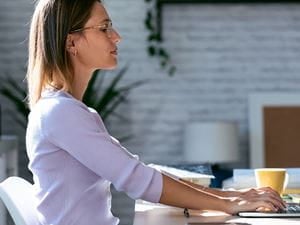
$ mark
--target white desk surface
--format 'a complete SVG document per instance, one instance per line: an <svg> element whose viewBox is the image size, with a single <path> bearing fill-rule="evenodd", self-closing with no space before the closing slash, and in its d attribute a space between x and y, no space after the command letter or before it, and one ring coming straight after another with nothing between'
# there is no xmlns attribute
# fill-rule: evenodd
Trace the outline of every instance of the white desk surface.
<svg viewBox="0 0 300 225"><path fill-rule="evenodd" d="M189 210L190 214L190 218L186 218L183 213L183 209L156 204L149 203L138 200L135 205L135 214L134 221L133 225L185 225L189 222L220 222L235 223L233 222L245 223L251 225L300 225L300 218L241 218L236 216L232 216L221 212L213 211L205 211Z"/></svg>

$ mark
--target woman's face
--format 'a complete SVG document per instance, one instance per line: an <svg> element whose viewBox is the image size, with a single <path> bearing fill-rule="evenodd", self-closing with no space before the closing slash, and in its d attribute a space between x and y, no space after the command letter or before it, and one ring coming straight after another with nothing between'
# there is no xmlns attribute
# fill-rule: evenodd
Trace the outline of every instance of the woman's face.
<svg viewBox="0 0 300 225"><path fill-rule="evenodd" d="M111 26L111 21L105 9L101 3L97 2L96 1L92 9L90 18L81 30L80 32L76 32L70 35L78 35L75 37L76 43L76 53L75 57L77 62L86 69L92 71L96 69L112 69L116 67L117 63L117 57L118 53L117 48L117 43L119 43L121 39L119 35Z"/></svg>

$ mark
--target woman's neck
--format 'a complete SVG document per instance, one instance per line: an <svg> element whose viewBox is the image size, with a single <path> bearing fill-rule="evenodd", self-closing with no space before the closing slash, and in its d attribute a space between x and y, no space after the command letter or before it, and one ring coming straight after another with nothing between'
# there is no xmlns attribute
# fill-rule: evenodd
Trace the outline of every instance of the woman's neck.
<svg viewBox="0 0 300 225"><path fill-rule="evenodd" d="M92 71L85 70L84 68L75 66L74 71L74 76L72 84L72 93L73 97L80 101L82 101L84 93L88 85L90 79L92 75Z"/></svg>
<svg viewBox="0 0 300 225"><path fill-rule="evenodd" d="M87 87L88 83L89 80L79 81L80 80L75 80L75 77L74 80L72 87L72 93L73 97L80 101L82 101L84 93Z"/></svg>

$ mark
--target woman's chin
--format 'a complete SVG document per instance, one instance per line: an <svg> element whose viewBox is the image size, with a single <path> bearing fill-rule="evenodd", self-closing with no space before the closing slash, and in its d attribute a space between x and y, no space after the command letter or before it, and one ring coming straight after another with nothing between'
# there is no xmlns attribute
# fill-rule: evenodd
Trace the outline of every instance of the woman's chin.
<svg viewBox="0 0 300 225"><path fill-rule="evenodd" d="M106 68L108 70L112 70L117 68L117 63L111 66Z"/></svg>
<svg viewBox="0 0 300 225"><path fill-rule="evenodd" d="M107 69L110 70L112 70L116 68L118 64L118 62L116 59L114 62L109 65Z"/></svg>
<svg viewBox="0 0 300 225"><path fill-rule="evenodd" d="M111 70L116 69L118 65L117 61L115 61L115 62L104 65L99 66L97 69L104 70Z"/></svg>

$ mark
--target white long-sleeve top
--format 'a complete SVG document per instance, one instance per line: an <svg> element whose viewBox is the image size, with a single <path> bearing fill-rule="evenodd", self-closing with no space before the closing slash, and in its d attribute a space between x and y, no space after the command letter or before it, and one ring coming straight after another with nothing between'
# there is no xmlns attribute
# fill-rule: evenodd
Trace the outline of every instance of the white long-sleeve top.
<svg viewBox="0 0 300 225"><path fill-rule="evenodd" d="M69 94L63 91L47 90L43 92L42 97L30 112L26 136L27 153L30 161L29 168L33 172L34 186L37 199L37 207L41 224L46 225L116 225L120 220L111 214L111 201L110 184L112 183L118 191L125 191L132 199L142 199L153 202L159 202L162 190L162 177L161 173L139 161L137 157L128 152L116 139L110 136L97 112L74 98Z"/></svg>

